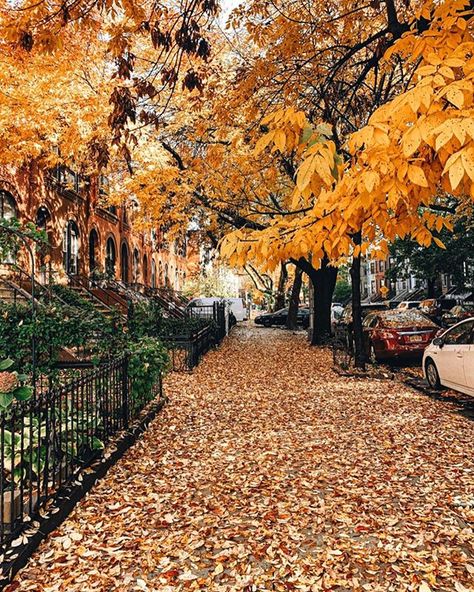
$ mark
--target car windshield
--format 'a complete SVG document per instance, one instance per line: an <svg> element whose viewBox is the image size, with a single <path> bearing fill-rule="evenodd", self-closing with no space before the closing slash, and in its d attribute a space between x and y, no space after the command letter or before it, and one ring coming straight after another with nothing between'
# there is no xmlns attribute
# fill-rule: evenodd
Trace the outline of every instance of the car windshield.
<svg viewBox="0 0 474 592"><path fill-rule="evenodd" d="M400 310L386 311L379 313L379 317L384 327L397 328L414 325L419 326L437 328L436 324L416 310L412 309L410 310Z"/></svg>

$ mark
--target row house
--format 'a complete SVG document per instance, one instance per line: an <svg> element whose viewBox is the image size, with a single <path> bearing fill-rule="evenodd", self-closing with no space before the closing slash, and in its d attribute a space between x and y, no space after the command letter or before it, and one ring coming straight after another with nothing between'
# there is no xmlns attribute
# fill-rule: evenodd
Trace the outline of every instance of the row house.
<svg viewBox="0 0 474 592"><path fill-rule="evenodd" d="M132 224L133 209L128 206L107 205L108 186L106 177L83 177L66 167L57 167L52 171L43 171L34 161L22 167L1 167L0 172L0 218L8 219L16 218L22 223L31 222L47 232L50 245L48 266L51 270L55 282L65 282L71 276L103 275L127 285L154 287L166 287L181 291L188 272L186 240L178 241L168 244L160 230L144 231L135 231ZM45 261L35 260L39 280L45 280Z"/></svg>

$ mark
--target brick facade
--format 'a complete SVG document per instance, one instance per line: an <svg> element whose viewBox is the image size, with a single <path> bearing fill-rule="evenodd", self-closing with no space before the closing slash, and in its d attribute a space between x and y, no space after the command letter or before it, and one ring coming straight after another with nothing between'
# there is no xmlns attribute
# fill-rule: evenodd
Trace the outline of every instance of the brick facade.
<svg viewBox="0 0 474 592"><path fill-rule="evenodd" d="M130 220L131 212L125 207L106 206L107 189L105 183L97 178L85 180L68 169L56 169L53 174L44 172L33 162L20 168L4 167L0 170L0 217L16 216L22 223L31 222L47 230L51 249L51 265L54 281L66 281L67 274L89 276L94 269L99 272L109 270L115 279L130 284L135 283L153 287L169 286L177 290L182 289L188 270L185 244L167 244L159 231L134 231ZM41 268L41 261L35 261L37 269Z"/></svg>

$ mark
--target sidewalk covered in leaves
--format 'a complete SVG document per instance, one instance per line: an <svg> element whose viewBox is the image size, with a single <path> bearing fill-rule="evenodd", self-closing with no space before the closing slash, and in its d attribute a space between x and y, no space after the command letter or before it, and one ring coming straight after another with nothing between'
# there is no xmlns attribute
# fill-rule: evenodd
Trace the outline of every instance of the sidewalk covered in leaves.
<svg viewBox="0 0 474 592"><path fill-rule="evenodd" d="M429 399L393 381L370 381L342 378L332 372L330 353L307 346L304 336L280 331L239 327L218 351L212 351L193 374L169 376L166 387L170 402L142 438L77 507L71 516L41 547L7 590L58 591L242 591L293 590L462 592L474 587L473 508L468 505L474 498L474 422L454 412L450 404Z"/></svg>

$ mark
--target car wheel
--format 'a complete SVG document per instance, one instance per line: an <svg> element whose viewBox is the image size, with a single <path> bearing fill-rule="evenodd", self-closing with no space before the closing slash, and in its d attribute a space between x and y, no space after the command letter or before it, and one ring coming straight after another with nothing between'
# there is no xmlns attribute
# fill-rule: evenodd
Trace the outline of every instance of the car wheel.
<svg viewBox="0 0 474 592"><path fill-rule="evenodd" d="M378 362L377 356L374 348L373 344L370 344L369 353L369 359L370 363L375 364Z"/></svg>
<svg viewBox="0 0 474 592"><path fill-rule="evenodd" d="M271 326L271 322L267 321L265 321L261 324L266 328L269 328Z"/></svg>
<svg viewBox="0 0 474 592"><path fill-rule="evenodd" d="M425 366L425 369L427 381L430 387L434 389L440 389L441 385L438 371L434 362L430 359L428 359Z"/></svg>

